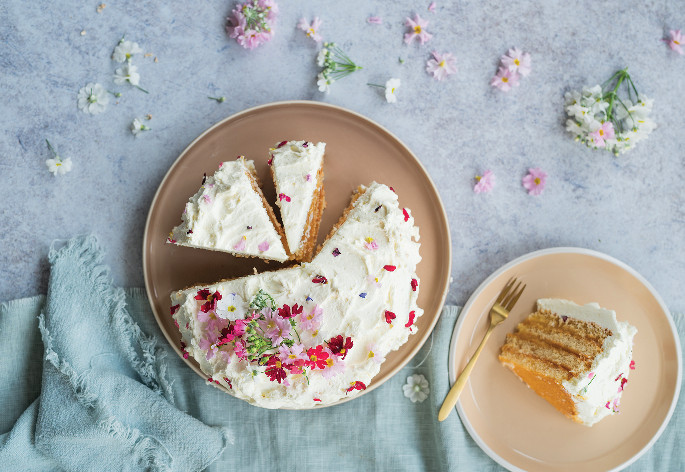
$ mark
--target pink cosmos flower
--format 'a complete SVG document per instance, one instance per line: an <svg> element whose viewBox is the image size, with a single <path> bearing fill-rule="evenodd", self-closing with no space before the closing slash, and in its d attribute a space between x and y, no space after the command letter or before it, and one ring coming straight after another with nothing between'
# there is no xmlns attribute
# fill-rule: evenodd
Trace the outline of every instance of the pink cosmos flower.
<svg viewBox="0 0 685 472"><path fill-rule="evenodd" d="M507 55L502 55L501 60L502 64L512 72L516 72L522 76L527 76L531 70L531 57L529 53L524 53L517 48L513 48L508 51Z"/></svg>
<svg viewBox="0 0 685 472"><path fill-rule="evenodd" d="M435 51L432 52L433 58L427 61L426 71L433 76L436 80L440 81L457 72L456 63L456 59L454 55L450 53L439 54Z"/></svg>
<svg viewBox="0 0 685 472"><path fill-rule="evenodd" d="M420 43L420 44L424 44L432 38L431 34L424 30L428 25L428 21L421 19L419 15L415 14L413 20L407 17L404 25L411 28L411 32L404 34L404 43L409 44L417 37Z"/></svg>
<svg viewBox="0 0 685 472"><path fill-rule="evenodd" d="M382 24L382 18L377 16L370 16L367 20L368 23L371 24Z"/></svg>
<svg viewBox="0 0 685 472"><path fill-rule="evenodd" d="M539 168L530 168L528 173L522 180L522 184L528 191L529 195L540 195L544 189L546 182L547 174Z"/></svg>
<svg viewBox="0 0 685 472"><path fill-rule="evenodd" d="M685 54L681 46L685 43L685 35L682 34L680 30L670 30L670 39L665 39L662 41L666 42L671 49L681 55Z"/></svg>
<svg viewBox="0 0 685 472"><path fill-rule="evenodd" d="M297 28L305 32L306 36L312 39L317 43L320 43L323 39L319 33L319 29L321 25L321 21L318 17L314 17L310 25L305 18L301 18L298 23Z"/></svg>
<svg viewBox="0 0 685 472"><path fill-rule="evenodd" d="M313 332L317 330L320 326L322 319L323 309L319 305L315 305L313 310L310 314L303 313L299 315L299 323L303 330L308 330Z"/></svg>
<svg viewBox="0 0 685 472"><path fill-rule="evenodd" d="M605 140L610 139L614 139L615 135L613 124L610 122L605 122L595 131L588 135L593 139L594 144L598 147L605 147L606 145Z"/></svg>
<svg viewBox="0 0 685 472"><path fill-rule="evenodd" d="M519 81L519 74L505 67L499 67L498 73L495 75L491 81L491 86L498 88L504 92L510 91L513 86L517 86Z"/></svg>
<svg viewBox="0 0 685 472"><path fill-rule="evenodd" d="M475 193L486 193L492 190L494 186L495 182L495 176L493 172L489 170L485 170L482 176L475 175L476 184L475 184L473 189Z"/></svg>
<svg viewBox="0 0 685 472"><path fill-rule="evenodd" d="M344 372L345 368L345 362L340 358L334 355L329 348L324 349L329 353L329 357L326 360L327 367L322 371L322 376L327 379L334 377L340 373Z"/></svg>

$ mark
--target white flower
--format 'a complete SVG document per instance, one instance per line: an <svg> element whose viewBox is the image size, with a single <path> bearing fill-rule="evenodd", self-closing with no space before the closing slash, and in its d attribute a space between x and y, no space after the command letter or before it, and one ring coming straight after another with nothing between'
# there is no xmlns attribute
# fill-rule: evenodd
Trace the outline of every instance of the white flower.
<svg viewBox="0 0 685 472"><path fill-rule="evenodd" d="M87 85L79 90L77 104L79 109L87 113L96 114L103 112L109 102L109 97L107 92L103 86L97 83L88 83Z"/></svg>
<svg viewBox="0 0 685 472"><path fill-rule="evenodd" d="M319 73L317 77L317 85L319 89L319 91L328 93L329 91L330 93L330 85L332 84L332 80L326 77L323 73Z"/></svg>
<svg viewBox="0 0 685 472"><path fill-rule="evenodd" d="M404 396L410 399L413 403L417 402L423 402L427 397L430 392L428 380L422 375L418 374L407 377L407 383L403 387Z"/></svg>
<svg viewBox="0 0 685 472"><path fill-rule="evenodd" d="M150 128L145 125L139 118L135 118L132 122L130 128L130 129L133 134L133 135L137 137L141 132L150 130Z"/></svg>
<svg viewBox="0 0 685 472"><path fill-rule="evenodd" d="M57 156L55 158L47 159L45 162L48 169L54 175L63 175L72 170L72 163L71 158L67 158L63 160Z"/></svg>
<svg viewBox="0 0 685 472"><path fill-rule="evenodd" d="M400 79L396 78L391 78L386 82L385 87L385 97L388 103L397 103L397 98L395 94L396 90L400 87L401 83Z"/></svg>
<svg viewBox="0 0 685 472"><path fill-rule="evenodd" d="M135 86L138 86L140 80L140 76L137 72L137 67L129 63L125 63L121 68L116 69L114 78L114 82L119 85L124 84L126 81Z"/></svg>
<svg viewBox="0 0 685 472"><path fill-rule="evenodd" d="M126 41L122 38L117 45L114 50L112 55L112 59L117 62L122 63L131 60L131 57L135 54L139 54L143 52L142 50L136 42Z"/></svg>
<svg viewBox="0 0 685 472"><path fill-rule="evenodd" d="M217 301L215 312L219 318L226 319L233 321L245 318L248 310L249 304L244 301L237 293L230 293L223 296L222 299Z"/></svg>
<svg viewBox="0 0 685 472"><path fill-rule="evenodd" d="M317 59L317 63L319 67L323 67L327 58L329 54L329 53L328 49L324 48L318 53Z"/></svg>

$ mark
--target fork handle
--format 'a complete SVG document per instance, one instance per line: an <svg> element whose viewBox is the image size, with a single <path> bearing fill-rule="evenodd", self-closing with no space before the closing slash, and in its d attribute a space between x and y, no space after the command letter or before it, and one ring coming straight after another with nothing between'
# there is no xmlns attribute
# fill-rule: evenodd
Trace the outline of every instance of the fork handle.
<svg viewBox="0 0 685 472"><path fill-rule="evenodd" d="M463 390L480 354L495 326L490 325L478 347L466 366L461 373L447 395L439 411L438 416L439 421L444 421L450 414L454 408L458 400L460 395Z"/></svg>

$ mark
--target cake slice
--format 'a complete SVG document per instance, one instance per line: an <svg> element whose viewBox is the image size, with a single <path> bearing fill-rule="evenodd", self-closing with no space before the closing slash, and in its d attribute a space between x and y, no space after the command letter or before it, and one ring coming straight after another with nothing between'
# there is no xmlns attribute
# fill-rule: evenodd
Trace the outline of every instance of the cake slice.
<svg viewBox="0 0 685 472"><path fill-rule="evenodd" d="M507 335L499 357L500 362L510 369L533 390L569 418L588 427L608 416L618 412L621 397L630 370L634 368L632 357L633 339L638 330L626 322L618 322L614 311L602 308L596 302L581 306L567 300L557 299L539 299L537 303L537 311L518 324L515 332Z"/></svg>
<svg viewBox="0 0 685 472"><path fill-rule="evenodd" d="M264 197L260 188L253 161L247 161L241 156L234 161L223 162L213 176L205 176L201 187L189 200L181 217L182 222L171 231L167 242L183 246L227 252L237 256L256 257L284 262L289 259L282 228L276 219L273 210Z"/></svg>
<svg viewBox="0 0 685 472"><path fill-rule="evenodd" d="M269 151L269 163L277 195L276 203L279 208L289 250L296 261L309 261L315 248L321 217L325 204L323 185L323 162L325 143L312 143L304 141L282 141Z"/></svg>
<svg viewBox="0 0 685 472"><path fill-rule="evenodd" d="M293 267L171 292L171 313L180 331L184 356L192 356L211 382L225 387L231 394L248 402L266 408L308 408L335 403L344 398L360 394L379 372L386 354L401 347L416 330L415 321L424 313L417 305L419 283L415 266L420 260L417 228L408 210L400 207L395 193L385 185L374 183L368 187L362 187L318 255L310 262Z"/></svg>

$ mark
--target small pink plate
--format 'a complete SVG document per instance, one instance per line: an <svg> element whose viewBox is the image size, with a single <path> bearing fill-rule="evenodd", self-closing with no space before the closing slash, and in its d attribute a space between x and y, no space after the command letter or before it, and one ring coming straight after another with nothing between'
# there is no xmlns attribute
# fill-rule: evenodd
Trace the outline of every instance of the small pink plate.
<svg viewBox="0 0 685 472"><path fill-rule="evenodd" d="M488 277L468 300L458 320L451 340L449 373L452 384L464 367L487 328L489 310L501 289L512 275L518 277L528 285L525 292L505 322L496 329L483 351L457 406L462 421L476 443L494 460L512 471L596 471L619 470L634 462L653 445L665 428L675 408L681 384L681 348L675 326L667 307L652 286L631 267L605 254L581 248L553 248L530 253L507 264ZM590 428L570 421L499 363L497 356L507 334L534 309L536 300L547 297L568 299L580 304L598 302L601 306L615 310L620 321L627 321L638 329L634 344L633 358L636 364L622 397L620 414L606 418Z"/></svg>

